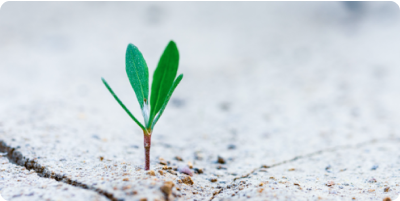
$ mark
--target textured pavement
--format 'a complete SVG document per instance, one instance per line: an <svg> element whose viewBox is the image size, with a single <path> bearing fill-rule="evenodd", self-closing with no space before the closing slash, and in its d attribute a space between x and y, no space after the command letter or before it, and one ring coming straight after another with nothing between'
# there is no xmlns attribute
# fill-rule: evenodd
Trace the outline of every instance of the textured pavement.
<svg viewBox="0 0 400 201"><path fill-rule="evenodd" d="M0 141L1 145L0 194L7 200L175 200L383 200L386 196L396 200L400 193L400 128L400 67L398 37L400 33L399 7L393 3L364 3L353 5L337 2L250 2L115 2L8 2L0 8ZM100 78L104 77L122 100L137 117L141 114L134 93L125 74L124 61L125 49L128 43L134 43L142 52L152 73L164 48L171 38L177 43L181 56L179 72L185 75L153 133L151 152L151 173L143 170L143 137L141 131L124 112L102 84ZM185 165L193 166L191 178L179 171ZM168 197L165 191L166 181L172 181L174 185Z"/></svg>

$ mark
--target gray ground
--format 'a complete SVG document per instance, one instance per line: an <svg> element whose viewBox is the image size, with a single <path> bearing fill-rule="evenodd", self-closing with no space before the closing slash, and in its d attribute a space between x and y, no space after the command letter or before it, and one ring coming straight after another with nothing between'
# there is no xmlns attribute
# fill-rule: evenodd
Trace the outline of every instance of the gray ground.
<svg viewBox="0 0 400 201"><path fill-rule="evenodd" d="M169 199L190 200L380 200L386 197L396 199L400 193L400 126L400 68L398 36L400 32L399 10L395 3L385 2L342 3L338 2L175 2L121 2L117 3L105 2L7 2L0 9L0 143L14 149L28 160L41 165L47 174L60 175L65 179L59 181L23 168L23 163L11 164L5 152L0 159L0 194L7 200L109 200L100 190L120 200L166 200L160 188L165 181L173 181L175 185ZM100 77L104 77L123 101L137 117L141 113L125 73L124 62L125 49L128 43L136 44L144 55L152 73L164 48L170 39L176 40L181 56L179 72L185 75L153 134L151 152L151 165L156 174L152 176L143 170L143 134L112 98L100 81ZM190 163L196 168L203 169L203 173L192 175L193 185L184 183L185 174L164 169L159 160L169 162L168 166L174 168ZM67 184L67 180L86 185L89 189ZM218 155L225 160L225 164L217 163ZM184 161L176 161L175 156L181 157Z"/></svg>

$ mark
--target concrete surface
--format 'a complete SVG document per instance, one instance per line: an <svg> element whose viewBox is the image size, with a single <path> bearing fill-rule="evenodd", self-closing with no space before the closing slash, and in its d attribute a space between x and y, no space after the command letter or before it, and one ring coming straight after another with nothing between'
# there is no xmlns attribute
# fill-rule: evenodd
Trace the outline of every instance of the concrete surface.
<svg viewBox="0 0 400 201"><path fill-rule="evenodd" d="M34 164L39 174L33 173L29 177L57 190L57 185L68 186L68 190L59 194L56 190L31 199L70 200L68 196L76 196L73 200L138 200L142 199L153 200L244 200L383 200L386 196L395 199L400 193L399 123L400 119L400 67L398 37L400 33L399 9L395 3L365 2L354 6L338 2L173 2L60 2L7 2L0 9L0 139L2 143ZM176 40L181 56L179 72L186 74L154 131L151 150L151 167L155 172L154 177L143 170L143 139L141 131L124 112L101 83L100 77L104 77L122 100L136 116L140 117L139 107L124 71L124 54L127 43L134 43L142 51L152 74L163 49L170 39ZM7 200L18 200L15 196L39 190L40 186L26 182L18 183L18 179L27 174L21 161L11 164L2 156L0 194ZM193 185L186 182L186 175L173 169L190 163L204 173L192 175ZM166 181L174 181L171 196L166 197L160 189ZM225 164L218 163L218 155L224 159ZM67 181L83 184L75 187ZM168 163L169 170L159 161ZM176 155L184 161L175 160Z"/></svg>

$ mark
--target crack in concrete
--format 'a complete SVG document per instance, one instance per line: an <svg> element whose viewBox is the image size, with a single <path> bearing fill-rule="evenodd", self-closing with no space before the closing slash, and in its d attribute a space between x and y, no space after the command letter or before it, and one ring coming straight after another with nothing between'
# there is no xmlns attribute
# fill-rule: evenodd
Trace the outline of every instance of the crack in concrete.
<svg viewBox="0 0 400 201"><path fill-rule="evenodd" d="M33 169L37 174L37 175L41 177L54 179L57 181L65 183L80 188L97 192L97 193L106 197L110 200L115 201L119 201L124 199L115 198L113 194L98 188L91 187L86 184L73 180L69 178L64 174L56 174L45 167L41 165L34 160L24 157L22 153L18 151L14 148L7 145L4 141L0 140L0 152L6 152L8 160L13 163L24 167L29 170ZM383 138L381 139L374 139L364 142L356 144L342 145L321 150L317 151L307 154L293 157L293 158L286 160L270 165L263 165L260 167L254 169L250 172L244 175L234 178L232 184L239 179L248 178L252 174L257 171L261 169L268 169L289 163L294 162L298 160L329 152L333 152L337 151L341 149L345 149L358 148L363 146L380 142L387 140L394 140L391 138ZM222 188L216 191L215 191L210 199L210 201L212 200L221 193L222 193L224 188Z"/></svg>
<svg viewBox="0 0 400 201"><path fill-rule="evenodd" d="M41 165L35 161L25 157L22 153L18 151L14 148L7 145L4 141L0 140L0 152L6 152L6 155L9 161L17 165L25 167L28 170L34 170L38 176L46 178L50 178L55 180L61 182L77 187L87 190L90 190L95 192L106 197L107 198L112 201L120 201L124 199L119 199L115 197L112 193L104 191L104 190L87 185L78 181L73 180L69 178L64 174L63 175L52 172L47 168Z"/></svg>
<svg viewBox="0 0 400 201"><path fill-rule="evenodd" d="M364 142L356 144L342 145L325 149L323 150L316 151L308 154L297 156L294 157L294 158L282 161L268 166L269 165L263 165L260 167L254 169L250 172L247 174L237 177L235 177L231 183L232 185L236 180L240 179L247 178L252 174L257 171L261 169L268 169L289 163L294 162L300 159L309 158L313 156L329 152L334 152L340 149L344 149L359 148L363 146L380 142L387 140L395 140L391 138L382 138L380 139L374 139ZM216 192L211 198L210 201L214 199L217 195L224 191L221 189L221 190Z"/></svg>

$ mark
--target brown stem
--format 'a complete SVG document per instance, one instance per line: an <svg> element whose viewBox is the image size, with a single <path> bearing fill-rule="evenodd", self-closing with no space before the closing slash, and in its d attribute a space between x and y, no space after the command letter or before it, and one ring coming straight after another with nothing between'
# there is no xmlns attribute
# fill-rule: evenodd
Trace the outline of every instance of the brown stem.
<svg viewBox="0 0 400 201"><path fill-rule="evenodd" d="M145 156L145 170L150 170L150 154L151 138L151 133L147 134L148 133L144 133L144 140Z"/></svg>

